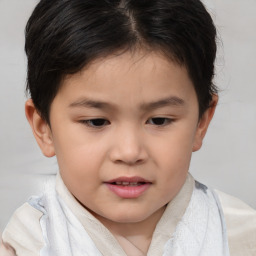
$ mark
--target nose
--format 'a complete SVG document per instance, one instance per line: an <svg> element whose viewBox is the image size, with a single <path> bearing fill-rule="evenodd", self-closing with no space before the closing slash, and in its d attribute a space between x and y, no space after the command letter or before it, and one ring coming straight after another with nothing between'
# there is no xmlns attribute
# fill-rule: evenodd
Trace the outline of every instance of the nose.
<svg viewBox="0 0 256 256"><path fill-rule="evenodd" d="M144 163L148 158L148 154L145 145L145 141L143 140L143 136L141 132L139 132L139 130L135 128L130 128L126 127L115 132L114 141L112 141L113 145L113 146L110 153L111 162L112 161L116 163L122 163L128 165L135 165Z"/></svg>

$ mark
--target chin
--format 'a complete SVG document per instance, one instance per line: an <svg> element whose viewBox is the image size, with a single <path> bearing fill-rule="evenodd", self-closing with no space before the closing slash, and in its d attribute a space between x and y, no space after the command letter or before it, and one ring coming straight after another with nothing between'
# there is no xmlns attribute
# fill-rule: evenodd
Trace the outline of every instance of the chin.
<svg viewBox="0 0 256 256"><path fill-rule="evenodd" d="M143 212L145 213L139 212L128 211L124 211L122 212L117 213L119 214L112 215L108 218L110 219L114 222L123 223L136 223L141 222L148 218L150 215L150 214Z"/></svg>

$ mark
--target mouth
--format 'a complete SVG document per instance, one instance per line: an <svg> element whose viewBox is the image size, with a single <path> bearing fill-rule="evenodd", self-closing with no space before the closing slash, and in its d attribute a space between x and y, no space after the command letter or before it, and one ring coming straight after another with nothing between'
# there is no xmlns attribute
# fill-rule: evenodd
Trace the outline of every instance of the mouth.
<svg viewBox="0 0 256 256"><path fill-rule="evenodd" d="M147 183L153 183L141 177L135 176L137 177L119 177L115 179L107 181L106 183L114 185L123 186L138 186L143 185Z"/></svg>
<svg viewBox="0 0 256 256"><path fill-rule="evenodd" d="M140 186L146 184L146 182L134 182L120 181L116 181L118 182L113 182L109 184L121 186L131 186L129 187Z"/></svg>
<svg viewBox="0 0 256 256"><path fill-rule="evenodd" d="M128 199L141 197L140 196L152 185L152 182L146 180L140 177L120 177L116 179L115 179L105 182L105 183L110 190L112 192L119 197Z"/></svg>

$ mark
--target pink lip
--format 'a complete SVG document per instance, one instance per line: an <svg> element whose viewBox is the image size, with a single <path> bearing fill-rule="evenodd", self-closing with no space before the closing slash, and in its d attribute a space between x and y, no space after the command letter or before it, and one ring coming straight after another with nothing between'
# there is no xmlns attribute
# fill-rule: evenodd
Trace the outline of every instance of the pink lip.
<svg viewBox="0 0 256 256"><path fill-rule="evenodd" d="M137 176L132 177L128 177L122 176L124 177L119 177L108 181L104 183L124 182L138 182L151 183L151 182L141 177Z"/></svg>
<svg viewBox="0 0 256 256"><path fill-rule="evenodd" d="M118 177L118 178L105 182L105 183L110 190L111 191L118 196L122 198L128 199L137 198L143 194L152 184L152 182L146 180L140 177ZM114 183L117 182L123 182L136 183L140 183L140 184L132 186L126 185L128 186L122 185L118 185Z"/></svg>

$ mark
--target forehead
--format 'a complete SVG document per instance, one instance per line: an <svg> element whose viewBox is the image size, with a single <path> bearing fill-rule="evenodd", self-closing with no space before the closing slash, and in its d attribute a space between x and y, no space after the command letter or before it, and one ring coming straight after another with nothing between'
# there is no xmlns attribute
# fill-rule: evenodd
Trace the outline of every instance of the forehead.
<svg viewBox="0 0 256 256"><path fill-rule="evenodd" d="M94 98L103 101L117 103L128 103L132 106L142 102L153 101L159 98L175 97L187 101L190 97L195 95L194 87L185 67L179 65L166 58L161 54L154 52L137 51L132 53L128 52L118 55L113 55L106 58L98 59L76 74L68 75L65 79L56 97L62 97L67 101L72 101L87 98Z"/></svg>

